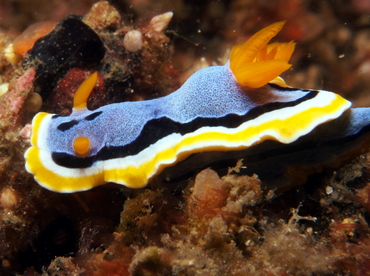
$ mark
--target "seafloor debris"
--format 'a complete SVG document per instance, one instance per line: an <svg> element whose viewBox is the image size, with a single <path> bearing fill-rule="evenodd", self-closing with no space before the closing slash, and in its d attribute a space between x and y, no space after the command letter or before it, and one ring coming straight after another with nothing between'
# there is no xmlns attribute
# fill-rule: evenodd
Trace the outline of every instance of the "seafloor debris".
<svg viewBox="0 0 370 276"><path fill-rule="evenodd" d="M14 41L16 31L8 26L32 25L25 19L54 20L75 6L88 11L89 1L50 1L53 11L44 2L36 1L29 5L24 1L17 7L6 0L0 6L0 46L0 219L0 274L7 275L222 275L368 275L370 266L369 250L370 188L369 182L370 170L369 156L365 152L356 159L336 171L328 170L310 177L305 185L294 188L278 196L262 189L257 176L237 176L241 164L222 177L210 169L200 172L195 179L173 184L158 182L150 189L135 191L108 186L72 195L55 194L39 187L24 169L23 153L29 145L30 129L27 124L38 109L60 114L69 114L74 90L93 69L99 71L99 80L90 103L90 108L117 101L148 99L174 91L181 81L181 74L206 63L199 58L205 56L209 63L217 62L231 45L249 36L262 27L276 21L288 20L286 29L281 37L298 41L298 48L293 58L294 68L286 78L289 84L305 88L325 88L350 97L356 105L370 106L368 73L370 66L368 2L364 1L254 1L250 0L189 2L180 0L168 1L98 1L84 17L67 17L45 36L28 52L20 37ZM17 22L16 10L27 11L28 16ZM10 55L21 61L13 67L6 58ZM37 4L43 7L35 16L34 8ZM10 42L17 47L5 51ZM165 32L171 19L170 34ZM73 43L67 38L73 33Z"/></svg>
<svg viewBox="0 0 370 276"><path fill-rule="evenodd" d="M77 68L94 70L103 58L105 54L105 49L103 43L99 37L92 29L82 22L80 18L74 17L68 17L57 25L51 33L39 39L28 53L22 63L25 68L36 68L36 79L34 83L34 87L35 91L39 92L45 102L48 98L50 93L56 85L59 78L67 73L70 69Z"/></svg>
<svg viewBox="0 0 370 276"><path fill-rule="evenodd" d="M39 22L31 25L23 32L14 39L12 43L9 44L5 50L6 57L9 62L15 65L22 59L27 52L33 48L36 41L45 36L49 34L54 28L57 23L52 21L45 22Z"/></svg>

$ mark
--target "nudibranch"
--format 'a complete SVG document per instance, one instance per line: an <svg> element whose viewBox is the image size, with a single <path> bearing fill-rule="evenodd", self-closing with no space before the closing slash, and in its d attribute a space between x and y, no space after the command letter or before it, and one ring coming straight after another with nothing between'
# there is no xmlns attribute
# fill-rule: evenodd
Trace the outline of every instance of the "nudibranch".
<svg viewBox="0 0 370 276"><path fill-rule="evenodd" d="M288 62L294 50L294 42L267 44L283 28L284 22L277 22L261 30L243 44L235 46L232 50L230 60L223 66L213 66L196 72L178 90L167 96L146 101L126 102L107 105L92 111L87 109L86 102L97 80L97 73L94 73L84 81L75 94L72 114L63 116L41 112L34 117L32 125L31 147L25 152L26 168L40 185L52 191L68 193L87 190L107 182L112 182L124 185L130 188L140 188L146 186L149 181L165 169L186 161L191 156L213 153L220 159L235 155L242 157L247 165L259 156L258 163L269 157L271 167L282 165L273 157L285 155L293 160L296 152L307 151L307 163L310 158L310 150L315 151L317 144L323 145L324 150L318 149L323 155L330 155L331 151L327 150L334 144L346 141L358 136L368 127L370 112L366 109L350 109L351 103L335 93L321 90L303 90L290 87L278 76L292 66Z"/></svg>

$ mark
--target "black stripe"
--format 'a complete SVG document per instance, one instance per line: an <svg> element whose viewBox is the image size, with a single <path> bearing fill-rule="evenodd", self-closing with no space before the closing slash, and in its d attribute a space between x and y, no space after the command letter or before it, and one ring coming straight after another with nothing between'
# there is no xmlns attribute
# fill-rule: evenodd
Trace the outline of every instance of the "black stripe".
<svg viewBox="0 0 370 276"><path fill-rule="evenodd" d="M61 131L65 131L68 130L79 123L79 121L75 120L73 120L68 122L62 123L59 125L58 125L57 129Z"/></svg>
<svg viewBox="0 0 370 276"><path fill-rule="evenodd" d="M289 87L283 87L276 84L270 83L268 83L269 86L277 90L286 91L297 91L297 88ZM303 89L299 89L300 91L305 92L311 92L315 90L313 90Z"/></svg>
<svg viewBox="0 0 370 276"><path fill-rule="evenodd" d="M99 116L104 112L102 111L98 111L100 112L95 112L89 115L84 118L86 120L91 121L98 117Z"/></svg>
<svg viewBox="0 0 370 276"><path fill-rule="evenodd" d="M210 127L223 126L229 128L235 128L247 121L255 118L267 112L297 105L307 100L314 98L318 93L318 91L311 91L303 97L294 101L285 103L276 102L267 104L253 108L244 115L240 116L235 114L230 114L220 118L207 118L199 117L188 123L183 124L173 121L166 117L151 120L147 122L142 131L136 140L129 144L122 146L115 147L111 146L104 146L96 155L82 158L59 152L53 152L52 157L55 163L62 166L70 168L85 168L90 167L95 161L105 160L124 157L137 154L155 142L173 133L178 133L182 135L193 132L198 129L205 126L212 126Z"/></svg>
<svg viewBox="0 0 370 276"><path fill-rule="evenodd" d="M70 129L79 123L81 121L73 120L71 121L59 124L57 127L57 129L64 132ZM84 120L91 121L93 120L99 116L104 112L102 111L98 111L100 112L95 112L85 117ZM55 114L52 118L53 120L54 118ZM59 117L58 114L57 116Z"/></svg>

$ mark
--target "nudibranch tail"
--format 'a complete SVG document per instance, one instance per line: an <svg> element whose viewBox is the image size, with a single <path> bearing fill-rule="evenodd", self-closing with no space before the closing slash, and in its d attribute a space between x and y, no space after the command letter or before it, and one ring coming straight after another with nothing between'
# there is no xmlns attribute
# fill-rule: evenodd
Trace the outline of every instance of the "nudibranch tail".
<svg viewBox="0 0 370 276"><path fill-rule="evenodd" d="M293 41L286 43L277 43L267 44L282 28L286 21L282 21L273 24L259 31L243 44L234 46L231 52L230 59L230 68L232 71L235 78L240 85L252 88L258 88L265 85L279 76L283 72L289 69L292 66L288 62L294 50L295 44Z"/></svg>
<svg viewBox="0 0 370 276"><path fill-rule="evenodd" d="M97 72L94 72L80 85L75 94L74 99L73 106L73 110L76 111L84 109L87 107L87 100L90 94L95 86L97 82L98 74Z"/></svg>

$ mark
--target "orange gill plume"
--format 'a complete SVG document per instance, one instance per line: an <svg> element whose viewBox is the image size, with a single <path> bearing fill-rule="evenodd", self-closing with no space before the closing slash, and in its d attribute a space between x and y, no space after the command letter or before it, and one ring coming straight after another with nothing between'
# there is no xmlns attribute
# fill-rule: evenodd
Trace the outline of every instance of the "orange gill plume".
<svg viewBox="0 0 370 276"><path fill-rule="evenodd" d="M263 86L277 78L283 72L290 68L292 66L288 62L294 50L295 42L291 41L287 43L281 43L275 42L270 44L266 44L282 29L286 21L282 21L273 24L265 28L258 32L249 39L245 43L234 46L231 52L230 59L230 67L237 81L240 85L252 88L258 88Z"/></svg>

